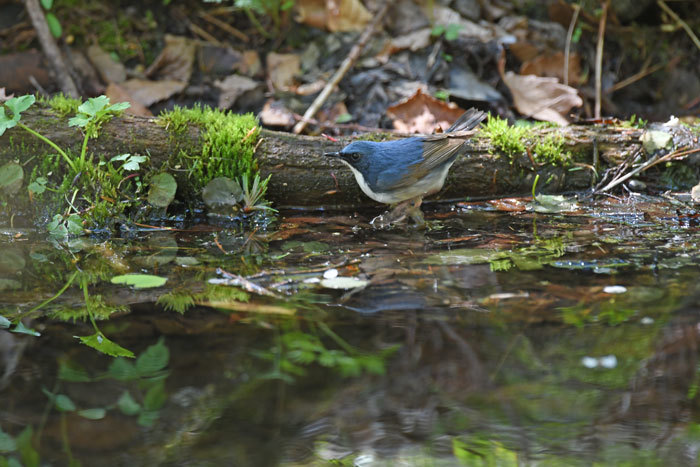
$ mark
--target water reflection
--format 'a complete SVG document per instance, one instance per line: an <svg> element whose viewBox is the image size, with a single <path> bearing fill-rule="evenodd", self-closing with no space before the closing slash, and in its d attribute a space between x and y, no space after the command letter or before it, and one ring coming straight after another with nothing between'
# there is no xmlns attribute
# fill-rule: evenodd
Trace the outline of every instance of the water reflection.
<svg viewBox="0 0 700 467"><path fill-rule="evenodd" d="M432 231L380 232L364 229L365 217L281 215L279 230L238 233L219 228L141 234L139 241L79 239L65 245L6 235L0 265L1 304L8 331L0 333L0 393L6 403L0 411L0 455L32 466L34 461L62 465L78 459L85 465L325 465L333 461L346 465L558 464L647 463L697 464L700 435L697 407L699 314L697 227L667 221L641 223L634 206L616 206L610 215L549 216L490 212L471 208L433 212ZM136 289L110 283L112 276L136 272L168 278L163 287ZM106 341L134 353L134 359L108 357ZM72 336L94 336L93 346L83 344ZM236 287L208 281L234 277ZM24 334L23 329L41 333L40 337Z"/></svg>

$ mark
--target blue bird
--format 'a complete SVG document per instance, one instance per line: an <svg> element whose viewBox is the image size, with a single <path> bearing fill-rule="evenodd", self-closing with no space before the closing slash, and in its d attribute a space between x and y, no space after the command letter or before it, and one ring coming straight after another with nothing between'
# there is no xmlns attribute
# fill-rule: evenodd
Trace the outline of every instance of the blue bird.
<svg viewBox="0 0 700 467"><path fill-rule="evenodd" d="M419 225L424 223L420 207L423 197L437 193L442 188L449 169L456 159L463 151L463 147L469 137L473 135L472 130L487 116L484 112L474 109L469 109L444 133L406 138L398 140L384 142L354 141L338 152L326 153L325 156L338 158L351 169L361 190L369 197L378 202L393 205L397 205L387 217L379 216L371 222L385 225L400 222L408 215Z"/></svg>

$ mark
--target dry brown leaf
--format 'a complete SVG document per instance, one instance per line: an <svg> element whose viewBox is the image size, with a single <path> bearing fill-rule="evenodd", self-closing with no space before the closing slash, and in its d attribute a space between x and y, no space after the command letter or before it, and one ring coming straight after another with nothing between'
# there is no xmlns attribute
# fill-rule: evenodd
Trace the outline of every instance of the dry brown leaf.
<svg viewBox="0 0 700 467"><path fill-rule="evenodd" d="M262 110L259 115L259 117L263 124L268 126L285 127L291 127L296 122L293 114L290 110L286 108L282 102L270 99L264 105Z"/></svg>
<svg viewBox="0 0 700 467"><path fill-rule="evenodd" d="M124 111L125 113L133 115L144 116L153 116L149 109L140 102L133 98L129 92L121 86L111 82L106 89L105 94L113 103L120 102L128 102L132 105Z"/></svg>
<svg viewBox="0 0 700 467"><path fill-rule="evenodd" d="M157 58L145 72L146 76L156 79L188 82L193 69L196 47L196 43L184 37L169 35L165 35L165 47Z"/></svg>
<svg viewBox="0 0 700 467"><path fill-rule="evenodd" d="M318 28L325 28L333 32L342 31L353 31L362 30L372 18L372 15L359 0L297 0L296 5L297 14L296 21Z"/></svg>
<svg viewBox="0 0 700 467"><path fill-rule="evenodd" d="M509 71L502 75L502 79L512 94L515 107L522 115L545 121L553 122L565 126L569 123L565 117L571 109L582 105L583 101L578 95L576 89L559 83L556 78L540 77L532 75L522 76Z"/></svg>
<svg viewBox="0 0 700 467"><path fill-rule="evenodd" d="M419 88L414 95L387 109L387 115L393 119L393 125L395 129L408 133L430 134L439 129L446 129L458 118L465 112L454 103L446 103L423 93Z"/></svg>
<svg viewBox="0 0 700 467"><path fill-rule="evenodd" d="M227 109L231 108L237 99L244 94L254 90L260 86L260 83L243 76L233 74L228 76L223 80L216 80L214 84L221 92L219 96L218 105L219 109Z"/></svg>
<svg viewBox="0 0 700 467"><path fill-rule="evenodd" d="M324 109L318 112L317 118L320 122L334 124L340 116L348 114L348 110L344 102L340 101L342 102L338 102L328 109Z"/></svg>
<svg viewBox="0 0 700 467"><path fill-rule="evenodd" d="M558 52L553 55L538 56L529 61L523 63L520 70L520 75L534 75L558 78L562 83L564 79L564 65L565 57L563 52ZM568 80L571 85L581 84L581 58L577 53L572 53L569 58Z"/></svg>
<svg viewBox="0 0 700 467"><path fill-rule="evenodd" d="M99 45L93 45L87 48L86 54L89 60L97 71L100 77L105 84L114 83L123 83L126 79L126 70L123 64L114 60L111 55L106 52Z"/></svg>
<svg viewBox="0 0 700 467"><path fill-rule="evenodd" d="M385 63L389 56L400 51L408 49L415 52L428 46L431 42L431 28L423 28L408 34L394 38L386 43L385 47L375 58Z"/></svg>
<svg viewBox="0 0 700 467"><path fill-rule="evenodd" d="M179 81L170 80L154 81L142 79L129 79L120 85L132 96L135 101L140 103L147 107L155 103L168 98L173 95L182 91L186 87L187 83Z"/></svg>
<svg viewBox="0 0 700 467"><path fill-rule="evenodd" d="M532 44L528 42L524 41L518 41L508 46L508 50L521 62L524 62L535 59L540 53L539 48Z"/></svg>
<svg viewBox="0 0 700 467"><path fill-rule="evenodd" d="M271 51L266 58L268 75L275 89L280 90L287 90L295 84L295 77L300 71L300 56L293 54L278 54Z"/></svg>

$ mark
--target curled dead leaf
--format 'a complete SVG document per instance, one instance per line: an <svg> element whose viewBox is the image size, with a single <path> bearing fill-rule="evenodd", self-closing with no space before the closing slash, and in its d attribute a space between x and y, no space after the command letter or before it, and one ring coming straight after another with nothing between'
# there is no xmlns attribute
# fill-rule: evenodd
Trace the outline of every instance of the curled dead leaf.
<svg viewBox="0 0 700 467"><path fill-rule="evenodd" d="M439 129L446 129L458 118L465 112L454 103L449 103L436 99L429 95L423 93L419 88L414 95L408 98L403 100L397 104L387 108L387 115L393 119L393 124L394 128L400 131L411 133L431 134Z"/></svg>
<svg viewBox="0 0 700 467"><path fill-rule="evenodd" d="M372 15L359 0L297 0L296 5L297 14L296 21L318 28L325 28L333 32L342 31L353 31L362 30L368 22L372 19Z"/></svg>
<svg viewBox="0 0 700 467"><path fill-rule="evenodd" d="M278 54L271 51L266 58L268 75L275 89L280 90L287 90L295 84L295 77L300 71L301 62L299 56L294 54Z"/></svg>
<svg viewBox="0 0 700 467"><path fill-rule="evenodd" d="M270 99L264 105L262 110L259 115L259 117L263 124L267 126L284 127L291 127L296 122L293 113L288 109L284 105L281 101L277 101Z"/></svg>
<svg viewBox="0 0 700 467"><path fill-rule="evenodd" d="M533 75L522 76L509 71L502 75L502 79L512 94L515 106L520 114L540 120L552 122L565 126L569 123L565 117L572 108L581 106L583 102L574 88L559 83L556 78L540 77Z"/></svg>
<svg viewBox="0 0 700 467"><path fill-rule="evenodd" d="M149 78L163 80L170 80L188 82L193 69L196 49L196 43L188 38L170 35L166 35L164 48L156 59L148 68L145 73Z"/></svg>
<svg viewBox="0 0 700 467"><path fill-rule="evenodd" d="M563 52L558 52L552 55L541 55L523 63L520 70L520 75L534 75L558 78L562 83L564 80L564 69L565 57ZM574 53L569 56L568 71L568 75L569 83L574 85L582 83L581 68L581 59L578 54Z"/></svg>

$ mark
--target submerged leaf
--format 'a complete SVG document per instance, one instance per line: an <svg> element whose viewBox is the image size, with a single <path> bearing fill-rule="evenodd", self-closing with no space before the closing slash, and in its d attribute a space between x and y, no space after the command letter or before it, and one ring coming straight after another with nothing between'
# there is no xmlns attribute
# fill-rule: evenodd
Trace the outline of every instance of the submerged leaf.
<svg viewBox="0 0 700 467"><path fill-rule="evenodd" d="M332 289L351 289L355 288L364 287L368 285L369 281L364 280L352 277L336 277L332 279L324 279L320 281L321 286Z"/></svg>
<svg viewBox="0 0 700 467"><path fill-rule="evenodd" d="M174 199L177 188L177 183L174 177L167 173L159 173L152 178L150 184L150 188L148 196L148 202L154 206L164 208L168 206Z"/></svg>
<svg viewBox="0 0 700 467"><path fill-rule="evenodd" d="M11 162L0 166L0 193L7 195L13 195L18 192L22 185L24 173L22 166L13 162Z"/></svg>
<svg viewBox="0 0 700 467"><path fill-rule="evenodd" d="M163 285L167 282L167 278L153 275L141 274L127 274L125 275L115 276L110 280L114 284L123 284L132 286L137 289L144 288L150 288L159 287Z"/></svg>

